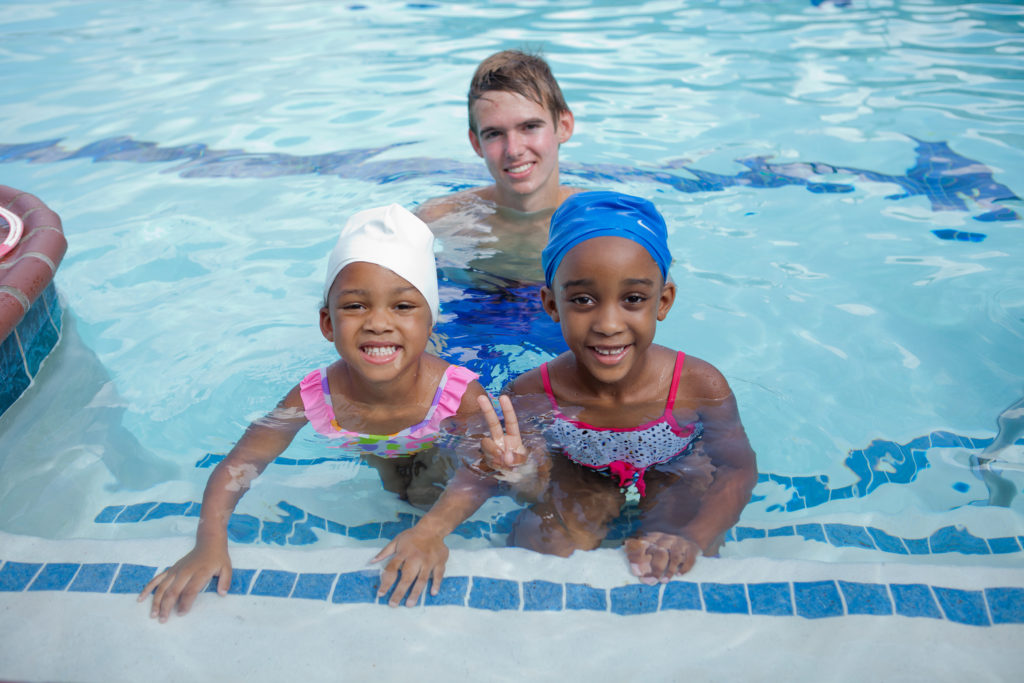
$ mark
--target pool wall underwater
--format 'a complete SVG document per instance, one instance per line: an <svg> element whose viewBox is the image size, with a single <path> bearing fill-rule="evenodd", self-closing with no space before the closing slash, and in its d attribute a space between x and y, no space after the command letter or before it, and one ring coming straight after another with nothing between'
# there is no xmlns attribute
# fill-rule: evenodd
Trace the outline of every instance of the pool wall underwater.
<svg viewBox="0 0 1024 683"><path fill-rule="evenodd" d="M61 327L61 309L52 279L68 247L59 216L35 196L0 184L0 205L21 217L24 224L24 233L16 247L0 261L0 416L22 394L38 371L43 361L59 340Z"/></svg>

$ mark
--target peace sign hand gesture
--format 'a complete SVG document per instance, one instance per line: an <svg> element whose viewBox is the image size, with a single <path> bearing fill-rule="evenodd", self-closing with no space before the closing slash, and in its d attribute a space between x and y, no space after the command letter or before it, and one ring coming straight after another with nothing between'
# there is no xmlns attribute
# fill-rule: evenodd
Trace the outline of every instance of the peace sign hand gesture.
<svg viewBox="0 0 1024 683"><path fill-rule="evenodd" d="M528 447L524 442L519 429L518 420L511 399L503 394L499 399L504 419L504 427L488 397L484 396L477 397L477 401L490 433L481 438L480 447L483 457L472 468L480 473L489 474L494 473L495 478L514 484L536 476L538 470L537 463L537 454L544 451L542 439L533 439Z"/></svg>

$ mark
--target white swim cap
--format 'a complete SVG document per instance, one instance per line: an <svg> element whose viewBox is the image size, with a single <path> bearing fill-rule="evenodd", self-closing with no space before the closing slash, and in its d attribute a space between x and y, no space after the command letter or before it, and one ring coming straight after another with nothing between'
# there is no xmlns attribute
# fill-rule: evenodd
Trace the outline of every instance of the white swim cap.
<svg viewBox="0 0 1024 683"><path fill-rule="evenodd" d="M348 219L329 258L324 288L324 302L335 279L345 266L354 262L367 262L387 268L406 280L420 291L430 308L434 324L439 316L439 302L436 267L433 248L434 237L427 225L399 204L392 205L360 211Z"/></svg>

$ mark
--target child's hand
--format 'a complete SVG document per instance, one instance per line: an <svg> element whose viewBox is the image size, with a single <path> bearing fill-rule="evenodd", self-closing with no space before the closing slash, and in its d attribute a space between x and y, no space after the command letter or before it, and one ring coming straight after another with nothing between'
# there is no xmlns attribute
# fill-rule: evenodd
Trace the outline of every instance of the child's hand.
<svg viewBox="0 0 1024 683"><path fill-rule="evenodd" d="M226 548L197 546L171 567L156 576L148 582L138 597L140 603L152 592L153 596L150 618L158 618L161 623L166 622L176 604L178 614L183 615L188 612L199 592L205 589L214 575L219 576L217 591L222 596L226 594L231 582L231 562Z"/></svg>
<svg viewBox="0 0 1024 683"><path fill-rule="evenodd" d="M682 575L691 569L701 553L701 548L694 542L682 536L658 532L648 532L637 538L627 539L624 545L632 573L640 578L641 582L650 585L660 582L664 583L677 574Z"/></svg>
<svg viewBox="0 0 1024 683"><path fill-rule="evenodd" d="M484 471L491 470L498 472L499 478L506 478L519 467L527 462L527 450L523 443L519 430L518 421L510 398L503 395L498 399L503 411L505 426L503 426L487 396L478 396L477 401L491 435L482 437L480 447L483 454Z"/></svg>
<svg viewBox="0 0 1024 683"><path fill-rule="evenodd" d="M377 562L392 557L381 573L381 580L377 598L385 596L394 584L395 588L389 602L390 606L397 607L408 591L407 606L415 606L428 581L431 580L431 595L438 595L449 551L443 540L443 536L425 531L418 526L401 532L378 554L370 562Z"/></svg>

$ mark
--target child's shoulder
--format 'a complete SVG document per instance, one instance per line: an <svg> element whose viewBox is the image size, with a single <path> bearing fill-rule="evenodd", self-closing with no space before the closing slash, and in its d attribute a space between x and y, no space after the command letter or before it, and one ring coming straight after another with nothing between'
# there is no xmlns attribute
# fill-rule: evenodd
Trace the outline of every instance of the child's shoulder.
<svg viewBox="0 0 1024 683"><path fill-rule="evenodd" d="M427 200L414 210L415 215L429 225L454 214L460 215L469 212L478 213L483 210L487 213L493 213L494 195L494 185L490 185L458 191L451 194L435 197Z"/></svg>
<svg viewBox="0 0 1024 683"><path fill-rule="evenodd" d="M723 374L712 364L698 357L687 354L680 376L679 385L691 395L698 397L710 399L723 399L732 393L728 383Z"/></svg>

